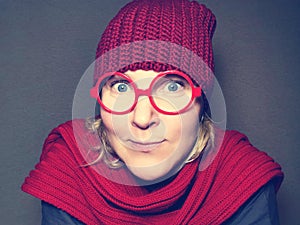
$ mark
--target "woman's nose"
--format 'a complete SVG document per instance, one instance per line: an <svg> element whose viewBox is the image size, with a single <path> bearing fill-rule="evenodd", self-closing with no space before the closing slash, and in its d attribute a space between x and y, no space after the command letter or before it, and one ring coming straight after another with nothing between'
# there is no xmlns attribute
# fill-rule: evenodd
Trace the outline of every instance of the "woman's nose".
<svg viewBox="0 0 300 225"><path fill-rule="evenodd" d="M158 125L159 123L156 110L154 109L149 100L149 98L144 96L145 97L140 97L133 111L132 124L135 127L137 127L144 130Z"/></svg>

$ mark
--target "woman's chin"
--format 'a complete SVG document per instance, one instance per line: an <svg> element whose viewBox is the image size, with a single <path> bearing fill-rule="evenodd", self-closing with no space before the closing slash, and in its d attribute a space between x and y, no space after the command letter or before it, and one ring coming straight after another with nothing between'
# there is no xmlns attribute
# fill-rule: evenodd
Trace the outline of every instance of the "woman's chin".
<svg viewBox="0 0 300 225"><path fill-rule="evenodd" d="M171 165L167 165L163 163L162 163L151 166L142 166L144 167L138 166L128 166L128 168L135 177L141 182L145 184L151 183L155 183L160 182L167 179L177 173L179 169L174 169Z"/></svg>

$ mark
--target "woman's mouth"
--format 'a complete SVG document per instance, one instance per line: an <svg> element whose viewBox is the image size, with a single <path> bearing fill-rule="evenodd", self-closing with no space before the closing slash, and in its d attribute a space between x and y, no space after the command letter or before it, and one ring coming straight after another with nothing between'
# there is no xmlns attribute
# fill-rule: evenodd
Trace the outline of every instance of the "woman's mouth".
<svg viewBox="0 0 300 225"><path fill-rule="evenodd" d="M138 142L130 140L127 142L127 146L131 149L135 151L137 151L145 153L149 153L151 152L160 146L164 141L165 140L160 141L150 142Z"/></svg>

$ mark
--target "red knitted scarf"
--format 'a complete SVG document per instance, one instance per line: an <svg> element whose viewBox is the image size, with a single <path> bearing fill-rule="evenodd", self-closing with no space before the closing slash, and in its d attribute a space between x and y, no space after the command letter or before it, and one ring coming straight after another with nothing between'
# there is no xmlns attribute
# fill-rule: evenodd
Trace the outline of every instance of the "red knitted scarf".
<svg viewBox="0 0 300 225"><path fill-rule="evenodd" d="M185 165L179 173L171 180L156 185L152 191L145 187L124 185L118 184L105 178L95 171L92 166L82 167L84 160L73 135L73 125L80 129L82 137L89 136L82 120L68 122L53 130L45 141L43 152L40 161L24 182L22 190L67 212L86 224L167 224L189 224L220 224L233 215L242 204L261 187L273 178L277 190L283 178L280 166L276 163L266 154L253 147L244 135L235 131L227 131L220 149L212 163L204 171L199 171L199 162L195 161ZM118 170L122 174L122 170Z"/></svg>

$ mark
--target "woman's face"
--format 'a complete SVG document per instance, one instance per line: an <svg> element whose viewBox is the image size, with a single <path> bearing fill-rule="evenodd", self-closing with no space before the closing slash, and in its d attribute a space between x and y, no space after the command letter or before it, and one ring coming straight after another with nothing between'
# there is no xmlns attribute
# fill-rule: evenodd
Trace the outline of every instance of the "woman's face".
<svg viewBox="0 0 300 225"><path fill-rule="evenodd" d="M144 180L155 180L163 177L175 170L175 172L182 167L184 161L187 157L194 146L198 135L199 127L199 123L200 105L194 101L190 108L186 112L176 115L168 115L160 113L153 108L147 96L140 96L137 104L132 112L122 115L113 114L101 109L101 117L104 124L108 139L111 146L133 174ZM158 73L153 71L136 70L138 71L127 71L126 74L136 83L138 88L143 89L147 89L152 81Z"/></svg>

